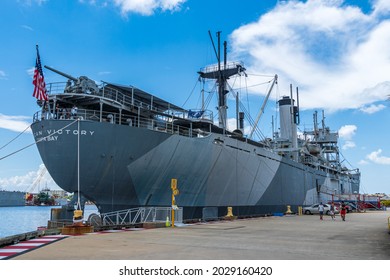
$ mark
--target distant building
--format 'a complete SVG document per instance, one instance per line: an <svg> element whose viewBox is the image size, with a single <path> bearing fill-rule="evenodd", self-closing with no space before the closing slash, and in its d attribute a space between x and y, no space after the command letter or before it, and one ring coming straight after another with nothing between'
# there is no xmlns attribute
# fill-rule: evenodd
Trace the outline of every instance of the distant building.
<svg viewBox="0 0 390 280"><path fill-rule="evenodd" d="M61 198L66 196L67 194L67 192L63 190L49 190L44 192L47 192L49 196L52 196L57 198Z"/></svg>

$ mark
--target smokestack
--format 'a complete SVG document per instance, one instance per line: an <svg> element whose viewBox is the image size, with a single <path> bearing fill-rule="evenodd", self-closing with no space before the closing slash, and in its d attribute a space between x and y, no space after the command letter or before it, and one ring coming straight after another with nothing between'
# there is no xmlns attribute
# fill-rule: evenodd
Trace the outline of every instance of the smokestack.
<svg viewBox="0 0 390 280"><path fill-rule="evenodd" d="M280 123L280 137L287 140L292 140L292 123L293 125L291 110L291 105L294 101L288 96L284 96L277 102L279 103Z"/></svg>

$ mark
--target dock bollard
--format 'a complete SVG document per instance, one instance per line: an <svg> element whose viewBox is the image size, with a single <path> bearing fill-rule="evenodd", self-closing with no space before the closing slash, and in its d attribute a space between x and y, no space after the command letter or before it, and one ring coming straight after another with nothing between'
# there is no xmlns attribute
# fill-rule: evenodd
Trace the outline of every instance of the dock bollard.
<svg viewBox="0 0 390 280"><path fill-rule="evenodd" d="M289 215L292 214L293 214L291 210L291 206L289 205L287 205L287 211L284 213Z"/></svg>
<svg viewBox="0 0 390 280"><path fill-rule="evenodd" d="M83 223L83 211L81 210L74 210L73 220L73 224L77 224L79 225Z"/></svg>
<svg viewBox="0 0 390 280"><path fill-rule="evenodd" d="M166 225L165 223L166 227L170 227L170 223L168 215L166 219Z"/></svg>
<svg viewBox="0 0 390 280"><path fill-rule="evenodd" d="M233 207L227 207L227 212L226 216L223 217L223 219L228 220L232 220L237 218L237 216L234 216L233 211Z"/></svg>
<svg viewBox="0 0 390 280"><path fill-rule="evenodd" d="M226 217L233 217L233 211L232 207L227 207L227 213Z"/></svg>

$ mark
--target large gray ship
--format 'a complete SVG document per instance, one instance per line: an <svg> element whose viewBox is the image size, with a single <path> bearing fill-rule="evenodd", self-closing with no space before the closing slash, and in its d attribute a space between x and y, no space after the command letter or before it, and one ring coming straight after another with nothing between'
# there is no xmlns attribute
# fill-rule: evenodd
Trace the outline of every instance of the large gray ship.
<svg viewBox="0 0 390 280"><path fill-rule="evenodd" d="M216 65L199 70L200 79L215 80L219 99L218 108L218 124L214 123L214 114L203 107L198 110L187 110L135 87L104 82L99 86L92 80L84 76L76 78L47 66L45 67L67 78L68 82L47 84L47 90L49 98L48 102L38 101L42 109L35 114L31 127L42 159L51 176L62 189L79 194L83 199L94 202L101 213L144 206L171 206L171 178L177 179L180 194L176 198L177 205L183 208L183 219L201 218L206 209L215 209L220 217L226 215L227 207L233 207L233 214L238 216L279 212L285 212L289 204L294 211L300 206L329 200L334 196L359 192L360 170L349 170L340 163L337 132L333 132L324 124L324 117L319 125L315 112L313 129L298 136L299 113L298 94L294 98L292 91L278 101L280 124L280 130L270 138L255 141L253 136L260 114L254 123L254 129L249 133L244 134L244 113L237 111L237 127L231 132L227 126L227 115L226 96L231 89L228 83L230 77L246 74L243 63L226 61L226 57ZM271 81L267 98L277 80L276 74Z"/></svg>
<svg viewBox="0 0 390 280"><path fill-rule="evenodd" d="M5 207L20 206L24 206L25 204L25 192L15 191L10 191L0 190L0 207Z"/></svg>

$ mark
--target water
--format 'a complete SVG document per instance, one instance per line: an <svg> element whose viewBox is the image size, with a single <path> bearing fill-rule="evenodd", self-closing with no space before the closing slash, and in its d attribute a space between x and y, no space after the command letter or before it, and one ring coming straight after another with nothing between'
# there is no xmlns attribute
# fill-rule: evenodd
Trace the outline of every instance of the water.
<svg viewBox="0 0 390 280"><path fill-rule="evenodd" d="M47 223L50 218L52 208L61 208L61 206L21 206L19 207L0 207L0 238L28 232L37 230L37 227L42 226L47 226ZM90 214L95 213L99 214L95 205L85 205L84 219L87 219Z"/></svg>

